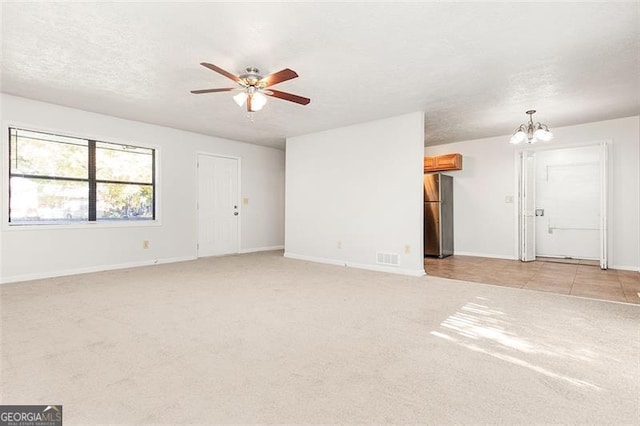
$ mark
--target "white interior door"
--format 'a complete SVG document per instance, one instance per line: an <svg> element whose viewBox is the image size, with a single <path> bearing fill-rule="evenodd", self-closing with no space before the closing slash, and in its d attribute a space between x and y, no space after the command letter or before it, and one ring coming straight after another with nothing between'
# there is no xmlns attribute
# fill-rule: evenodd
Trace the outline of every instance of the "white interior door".
<svg viewBox="0 0 640 426"><path fill-rule="evenodd" d="M536 165L536 255L540 257L549 257L596 260L600 258L601 192L600 147L596 145L579 147L538 151Z"/></svg>
<svg viewBox="0 0 640 426"><path fill-rule="evenodd" d="M520 153L519 196L519 220L520 224L519 249L519 257L521 261L527 262L535 260L536 252L536 244L535 219L534 214L536 202L535 195L535 153L530 151L524 151Z"/></svg>
<svg viewBox="0 0 640 426"><path fill-rule="evenodd" d="M237 253L239 249L239 206L238 159L199 154L198 161L198 257Z"/></svg>

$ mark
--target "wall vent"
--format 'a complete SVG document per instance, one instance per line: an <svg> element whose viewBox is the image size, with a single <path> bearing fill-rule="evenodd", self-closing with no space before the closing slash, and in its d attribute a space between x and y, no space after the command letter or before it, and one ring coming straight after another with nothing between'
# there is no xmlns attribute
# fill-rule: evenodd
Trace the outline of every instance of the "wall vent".
<svg viewBox="0 0 640 426"><path fill-rule="evenodd" d="M376 253L377 259L377 264L391 266L398 266L399 264L399 254L395 253L385 252L378 252Z"/></svg>

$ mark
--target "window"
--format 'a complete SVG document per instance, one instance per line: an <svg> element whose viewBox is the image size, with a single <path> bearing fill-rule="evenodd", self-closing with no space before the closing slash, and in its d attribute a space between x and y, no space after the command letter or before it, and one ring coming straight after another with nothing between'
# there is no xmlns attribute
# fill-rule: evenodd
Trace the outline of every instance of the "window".
<svg viewBox="0 0 640 426"><path fill-rule="evenodd" d="M155 149L50 134L9 127L9 223L14 224L41 224L110 221L155 220Z"/></svg>

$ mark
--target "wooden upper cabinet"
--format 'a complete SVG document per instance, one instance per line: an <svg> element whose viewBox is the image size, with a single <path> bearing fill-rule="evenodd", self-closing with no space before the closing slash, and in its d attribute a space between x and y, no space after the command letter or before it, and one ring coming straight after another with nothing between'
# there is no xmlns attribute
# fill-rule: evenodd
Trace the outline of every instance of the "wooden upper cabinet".
<svg viewBox="0 0 640 426"><path fill-rule="evenodd" d="M437 157L424 157L424 168L425 172L427 169L432 169L434 168L436 164L435 159Z"/></svg>
<svg viewBox="0 0 640 426"><path fill-rule="evenodd" d="M449 154L431 157L424 157L424 172L432 172L454 170L462 170L462 155L458 153Z"/></svg>

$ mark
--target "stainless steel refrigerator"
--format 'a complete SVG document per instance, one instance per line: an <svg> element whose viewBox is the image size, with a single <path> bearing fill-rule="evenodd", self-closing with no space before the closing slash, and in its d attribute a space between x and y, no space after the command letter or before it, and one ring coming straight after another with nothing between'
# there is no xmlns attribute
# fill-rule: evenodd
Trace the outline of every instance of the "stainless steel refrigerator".
<svg viewBox="0 0 640 426"><path fill-rule="evenodd" d="M453 254L454 249L453 230L453 181L451 176L446 175L439 173L429 173L424 175L424 256L435 256L442 258Z"/></svg>

